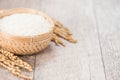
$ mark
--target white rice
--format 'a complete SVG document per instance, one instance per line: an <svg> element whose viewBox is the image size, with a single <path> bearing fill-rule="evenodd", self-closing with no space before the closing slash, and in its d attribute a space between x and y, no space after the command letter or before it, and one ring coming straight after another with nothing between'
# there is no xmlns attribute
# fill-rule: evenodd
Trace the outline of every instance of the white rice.
<svg viewBox="0 0 120 80"><path fill-rule="evenodd" d="M0 19L0 30L1 30L7 33L20 36L31 36L38 35L48 32L51 28L52 27L50 22L47 20L42 16L37 15L33 14L23 13L16 13L18 14L13 14L9 16L3 17L5 18Z"/></svg>

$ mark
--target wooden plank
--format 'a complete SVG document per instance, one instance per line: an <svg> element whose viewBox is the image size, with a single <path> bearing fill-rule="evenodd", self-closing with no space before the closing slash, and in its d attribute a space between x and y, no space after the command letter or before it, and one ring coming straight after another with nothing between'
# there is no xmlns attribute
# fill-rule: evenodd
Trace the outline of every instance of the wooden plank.
<svg viewBox="0 0 120 80"><path fill-rule="evenodd" d="M3 9L15 8L20 7L24 7L36 9L39 9L40 0L28 0L30 1L26 0L0 0L0 8ZM6 70L1 67L0 69L0 73L3 73L1 74L0 74L0 78L1 76L0 80L20 80L18 79L20 78L16 77L10 73ZM31 56L27 56L21 57L22 59L30 64L34 67L35 59L35 55ZM34 71L30 73L26 72L23 73L26 75L34 76Z"/></svg>
<svg viewBox="0 0 120 80"><path fill-rule="evenodd" d="M98 27L100 40L101 45L102 53L103 56L105 69L106 75L107 80L120 80L120 0L94 0L94 2L96 13L95 11L96 15L96 18L98 23Z"/></svg>
<svg viewBox="0 0 120 80"><path fill-rule="evenodd" d="M39 0L28 0L30 1L24 0L0 0L0 8L6 9L5 8L7 9L12 8L24 7L28 8L39 9L41 1Z"/></svg>
<svg viewBox="0 0 120 80"><path fill-rule="evenodd" d="M66 42L66 47L56 46L52 42L50 45L47 49L43 51L39 54L37 54L36 59L35 76L35 80L106 80L105 78L103 65L100 51L98 38L97 34L96 23L94 16L92 3L91 0L41 0L41 5L40 10L48 14L52 17L56 19L61 21L64 25L69 27L69 29L73 31L74 36L78 41L78 43L77 44L73 44Z"/></svg>

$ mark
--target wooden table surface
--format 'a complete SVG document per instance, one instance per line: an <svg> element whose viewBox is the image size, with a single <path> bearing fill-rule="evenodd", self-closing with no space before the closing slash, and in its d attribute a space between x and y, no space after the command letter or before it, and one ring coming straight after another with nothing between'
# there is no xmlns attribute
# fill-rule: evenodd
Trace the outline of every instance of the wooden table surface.
<svg viewBox="0 0 120 80"><path fill-rule="evenodd" d="M28 62L35 67L33 72L28 75L34 76L34 80L120 80L120 0L0 0L0 8L6 9L18 7L25 7L30 8L37 9L60 21L72 31L74 35L73 36L78 40L78 44L72 44L65 41L66 47L58 46L57 46L53 43L51 43L48 47L48 48L36 55L31 56L27 56L21 57L26 61ZM14 76L8 71L1 67L0 68L0 80L20 80L20 79ZM27 74L26 72L23 74Z"/></svg>

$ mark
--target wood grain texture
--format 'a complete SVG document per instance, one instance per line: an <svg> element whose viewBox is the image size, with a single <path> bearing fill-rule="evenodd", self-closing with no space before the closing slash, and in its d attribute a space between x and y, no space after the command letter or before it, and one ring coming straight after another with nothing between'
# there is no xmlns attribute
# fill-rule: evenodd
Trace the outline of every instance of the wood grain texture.
<svg viewBox="0 0 120 80"><path fill-rule="evenodd" d="M24 7L28 8L39 9L39 6L41 2L41 0L28 0L30 1L26 0L0 0L0 8L7 9L13 8Z"/></svg>
<svg viewBox="0 0 120 80"><path fill-rule="evenodd" d="M96 22L94 16L93 9L93 5L91 1L92 0L41 0L41 5L40 10L41 10L49 15L54 18L60 21L66 26L73 32L74 36L78 41L78 43L76 44L71 44L67 42L66 43L66 47L56 46L55 45L51 43L49 47L40 54L37 54L36 59L35 76L35 80L78 80L105 80L104 70L103 67L100 51L98 39L96 26Z"/></svg>
<svg viewBox="0 0 120 80"><path fill-rule="evenodd" d="M102 53L104 61L105 71L107 80L120 80L120 0L94 0L95 10L96 15L96 19L98 23L99 36L100 40Z"/></svg>
<svg viewBox="0 0 120 80"><path fill-rule="evenodd" d="M35 69L33 73L30 73L31 76L34 76L34 80L119 80L120 78L120 40L120 1L118 0L28 0L0 0L0 9L4 8L9 9L7 8L24 7L31 8L40 10L44 12L50 16L60 21L66 26L73 32L74 36L78 41L78 43L76 44L72 44L65 41L67 47L57 46L53 43L51 43L48 47L48 48L36 55L30 56L20 57L23 59L28 62L34 66L35 66ZM14 76L3 68L0 68L0 73L2 73L0 76L0 80L20 80Z"/></svg>

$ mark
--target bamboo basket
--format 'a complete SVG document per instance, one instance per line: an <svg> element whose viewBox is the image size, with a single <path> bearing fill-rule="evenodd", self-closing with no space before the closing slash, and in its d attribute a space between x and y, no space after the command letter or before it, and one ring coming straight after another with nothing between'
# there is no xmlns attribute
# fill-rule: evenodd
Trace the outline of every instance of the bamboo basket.
<svg viewBox="0 0 120 80"><path fill-rule="evenodd" d="M52 26L51 30L46 33L38 35L32 36L18 36L9 34L6 32L4 32L0 30L0 44L1 48L10 52L12 52L19 55L28 55L33 54L39 52L47 47L51 41L51 40L53 33L54 22L53 21L50 17L43 13L39 11L34 10L26 8L15 8L17 9L12 9L1 11L0 12L0 19L6 16L8 16L15 13L27 13L34 14L42 16L49 21L52 25Z"/></svg>

